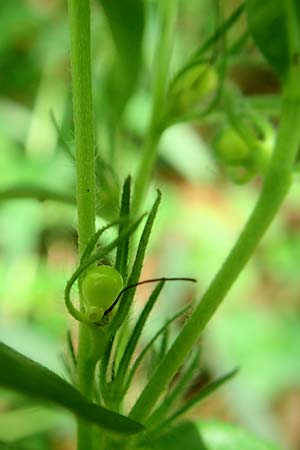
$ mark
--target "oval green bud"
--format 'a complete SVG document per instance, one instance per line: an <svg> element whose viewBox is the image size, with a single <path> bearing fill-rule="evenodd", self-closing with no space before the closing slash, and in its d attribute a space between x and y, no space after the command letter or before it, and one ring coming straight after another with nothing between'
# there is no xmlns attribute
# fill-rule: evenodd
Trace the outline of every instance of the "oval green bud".
<svg viewBox="0 0 300 450"><path fill-rule="evenodd" d="M176 79L170 89L169 96L170 101L169 114L173 114L186 113L191 111L207 99L216 91L219 80L218 74L212 65L207 63L201 63L189 68Z"/></svg>
<svg viewBox="0 0 300 450"><path fill-rule="evenodd" d="M88 321L94 323L99 322L102 318L104 313L112 304L122 289L123 287L123 281L122 277L118 271L112 267L104 265L94 267L88 270L87 271L82 281L81 288L83 297L84 305L86 309L86 316Z"/></svg>
<svg viewBox="0 0 300 450"><path fill-rule="evenodd" d="M223 129L217 137L214 146L217 157L225 163L230 165L237 166L247 161L250 153L250 149L246 143L234 129L229 127Z"/></svg>

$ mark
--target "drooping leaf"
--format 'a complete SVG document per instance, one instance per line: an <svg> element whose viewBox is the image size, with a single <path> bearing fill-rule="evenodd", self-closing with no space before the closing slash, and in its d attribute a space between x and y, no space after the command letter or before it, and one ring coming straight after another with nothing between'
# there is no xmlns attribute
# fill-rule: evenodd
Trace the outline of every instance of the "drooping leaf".
<svg viewBox="0 0 300 450"><path fill-rule="evenodd" d="M294 25L290 20L296 20L299 24L300 16L300 2L297 0L286 1L280 0L264 0L263 2L259 0L246 0L245 3L250 31L257 46L273 68L278 73L280 77L284 78L286 72L292 61L291 46L291 38L290 34Z"/></svg>
<svg viewBox="0 0 300 450"><path fill-rule="evenodd" d="M26 395L32 396L43 400L52 402L65 408L84 419L111 431L123 434L137 433L143 429L142 425L127 418L94 404L90 402L84 397L72 386L53 372L21 354L4 344L0 342L0 386L20 392Z"/></svg>
<svg viewBox="0 0 300 450"><path fill-rule="evenodd" d="M98 0L101 4L108 21L116 51L114 66L108 78L109 82L108 89L113 113L116 119L122 112L126 103L132 92L138 77L141 65L142 53L142 43L144 24L144 2L141 0Z"/></svg>

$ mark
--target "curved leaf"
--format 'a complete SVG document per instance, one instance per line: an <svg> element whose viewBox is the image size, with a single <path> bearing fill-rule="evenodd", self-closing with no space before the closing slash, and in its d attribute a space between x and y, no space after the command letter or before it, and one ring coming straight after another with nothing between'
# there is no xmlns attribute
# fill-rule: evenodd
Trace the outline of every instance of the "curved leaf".
<svg viewBox="0 0 300 450"><path fill-rule="evenodd" d="M246 0L246 10L248 18L249 29L257 46L274 69L283 78L291 62L290 34L292 25L291 22L291 16L297 17L298 23L300 16L300 2L296 0L285 1L281 0L250 0Z"/></svg>
<svg viewBox="0 0 300 450"><path fill-rule="evenodd" d="M123 416L96 405L90 402L84 397L72 386L60 377L48 369L19 353L2 343L0 343L0 386L21 392L21 393L55 403L69 410L75 414L88 421L96 424L108 430L123 434L130 434L142 431L143 426Z"/></svg>

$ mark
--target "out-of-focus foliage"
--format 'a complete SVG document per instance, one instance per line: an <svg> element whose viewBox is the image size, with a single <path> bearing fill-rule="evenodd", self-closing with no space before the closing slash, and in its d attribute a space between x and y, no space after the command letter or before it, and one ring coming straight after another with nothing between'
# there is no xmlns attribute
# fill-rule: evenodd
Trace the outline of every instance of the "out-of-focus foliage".
<svg viewBox="0 0 300 450"><path fill-rule="evenodd" d="M63 304L63 287L75 266L76 232L75 210L70 201L75 193L73 154L74 150L69 86L68 41L65 1L14 0L0 2L0 172L0 338L6 343L66 377L69 362L62 351L66 328L71 328ZM280 215L203 338L202 373L197 374L195 390L205 377L210 379L232 367L241 366L241 371L234 381L211 401L193 412L193 416L213 416L239 423L256 433L293 450L299 448L299 411L294 408L294 399L299 397L299 357L300 335L299 302L300 219L298 202L300 190L298 181L294 186ZM173 126L164 134L159 150L159 158L155 173L155 184L163 190L163 200L151 242L151 253L143 273L143 278L154 276L194 276L198 279L197 292L180 285L167 285L144 334L145 343L162 324L164 318L184 301L199 298L234 242L255 201L260 183L259 177L241 188L228 181L227 168L221 165L214 149L215 136L229 123L223 108L216 108L207 118ZM150 81L157 26L155 18L157 1L144 1L145 25L139 77L129 100L116 133L112 134L111 123L107 120L103 92L111 66L111 36L108 22L98 2L94 2L92 22L93 40L95 112L99 222L115 216L122 180L128 172L133 173L141 150L143 135L148 123L151 96ZM279 114L279 81L272 70L258 53L247 33L245 15L227 33L226 81L244 102L242 106L265 116L275 128ZM172 64L172 76L214 31L220 20L217 9L210 0L180 1ZM6 414L25 415L23 432L10 439L21 443L24 449L59 449L57 434L45 431L52 430L57 415L41 415L39 426L30 428L31 413L27 414L28 399L1 391L0 409ZM218 428L223 447L209 441L216 435L213 425L203 425L203 439L210 450L231 449L225 428ZM68 205L48 200L36 202L35 197L46 199L53 190L69 199ZM221 2L225 19L242 2L228 0ZM209 54L212 65L221 51L216 45ZM67 422L60 431L67 443L69 426ZM26 199L14 199L16 186ZM137 312L142 306L141 301L134 306ZM5 439L0 426L0 442Z"/></svg>
<svg viewBox="0 0 300 450"><path fill-rule="evenodd" d="M186 422L179 425L172 430L153 440L149 439L144 444L144 449L163 450L179 450L184 447L194 450L240 450L238 449L250 450L254 449L261 450L279 450L278 447L268 443L235 426L215 421L202 421L198 423Z"/></svg>

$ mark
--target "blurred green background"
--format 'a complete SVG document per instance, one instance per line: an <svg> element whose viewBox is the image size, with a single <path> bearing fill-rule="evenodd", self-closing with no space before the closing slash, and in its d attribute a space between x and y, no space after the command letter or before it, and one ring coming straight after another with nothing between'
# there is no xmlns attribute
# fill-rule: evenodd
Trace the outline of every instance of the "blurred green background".
<svg viewBox="0 0 300 450"><path fill-rule="evenodd" d="M65 376L65 340L67 328L77 335L74 325L67 316L63 300L64 285L76 264L76 212L73 203L75 192L74 162L68 151L74 151L72 126L66 1L61 0L5 0L0 3L0 306L0 340ZM299 282L300 236L299 183L297 179L284 206L250 263L207 328L202 340L202 363L194 388L217 375L238 365L241 369L237 377L205 403L192 411L191 417L220 419L237 424L290 450L299 449L300 443L300 323ZM198 279L197 288L191 292L183 285L168 285L159 303L159 314L153 314L145 333L149 337L173 308L186 301L200 298L237 237L255 202L261 183L259 178L244 186L234 185L214 158L212 142L224 118L220 109L204 120L172 127L163 135L151 190L158 186L163 191L163 199L143 277L164 276L193 276ZM109 153L109 132L105 118L105 77L111 58L111 40L107 24L98 3L93 2L92 43L95 108L96 144L101 156L98 161L104 178L98 177L99 224L115 211L119 185L128 173L134 173L149 115L152 57L155 44L155 1L148 0L144 43L143 68L136 90L127 107L118 133L114 156ZM28 399L1 390L0 411L0 441L19 443L25 449L67 450L72 448L73 425L67 416L53 409L40 409ZM245 38L242 47L228 59L227 81L233 84L277 126L280 85L270 69L256 51L251 38ZM187 0L180 3L172 67L173 73L213 30L216 24L215 11L210 0ZM235 44L244 34L246 24L242 18L229 33L228 40ZM240 2L223 0L224 16L228 15ZM146 295L141 288L136 307L137 311ZM105 165L106 160L114 166L113 174Z"/></svg>

